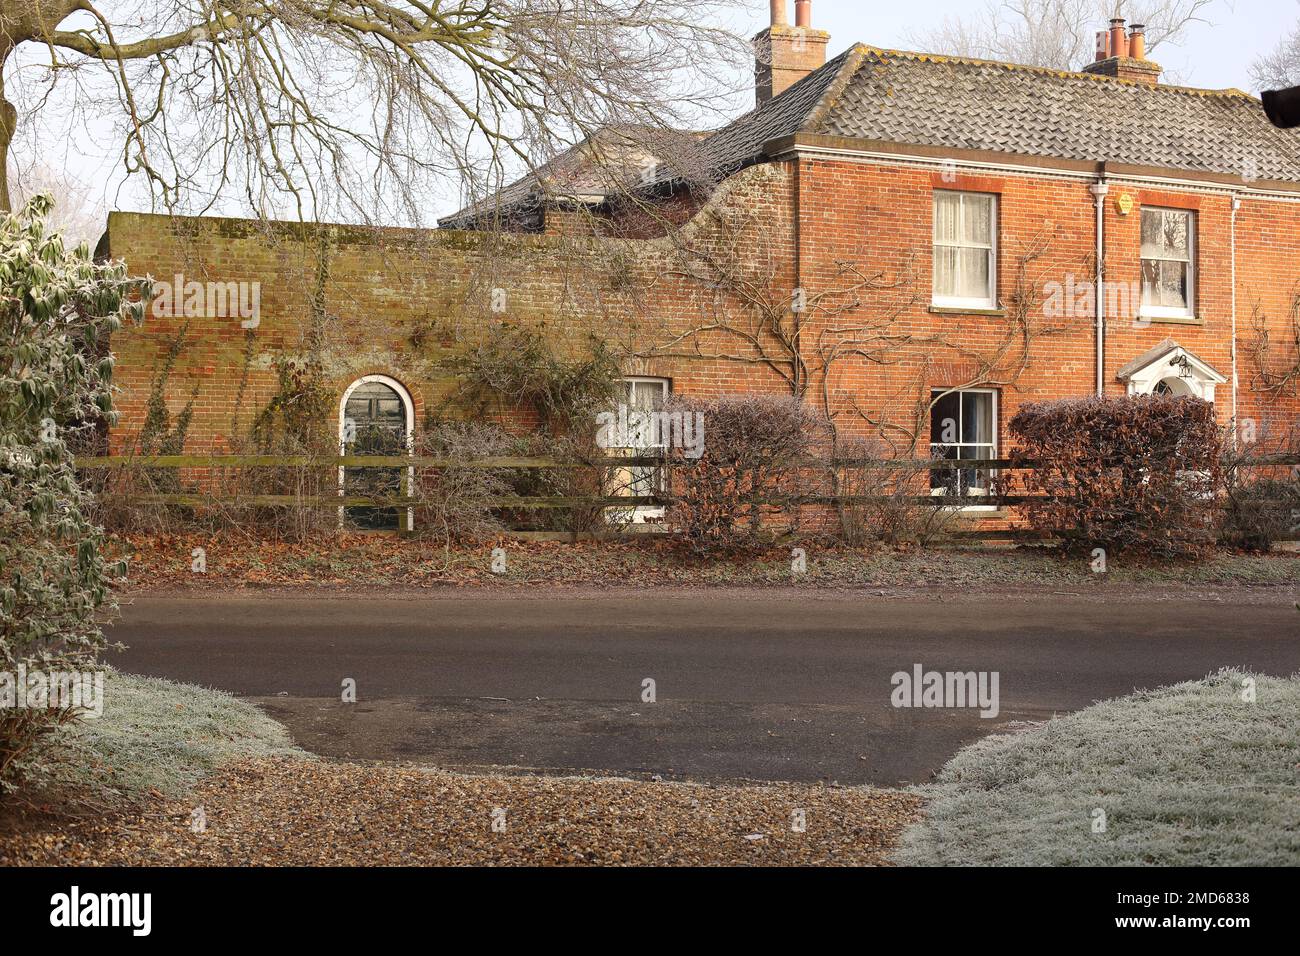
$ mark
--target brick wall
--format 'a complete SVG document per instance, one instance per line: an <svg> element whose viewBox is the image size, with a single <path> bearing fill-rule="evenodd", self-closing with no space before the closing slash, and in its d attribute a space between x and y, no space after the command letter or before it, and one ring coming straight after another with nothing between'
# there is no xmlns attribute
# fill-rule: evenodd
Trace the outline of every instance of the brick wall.
<svg viewBox="0 0 1300 956"><path fill-rule="evenodd" d="M504 320L540 328L576 349L592 333L624 349L626 374L670 377L678 392L711 395L756 391L788 394L796 379L810 401L827 408L843 434L888 438L923 455L930 436L924 406L932 389L978 384L1000 391L999 435L1005 447L1007 421L1023 402L1092 394L1095 380L1093 319L1087 312L1055 317L1044 314L1049 284L1092 281L1095 210L1088 179L1003 173L969 176L916 165L801 159L738 173L674 235L635 239L594 239L565 229L563 216L547 220L553 234L537 236L262 225L247 221L113 214L106 249L141 274L262 283L261 326L249 333L231 318L156 316L115 338L123 421L112 437L120 450L140 428L151 381L181 327L187 332L165 395L174 413L193 397L196 410L187 450L222 450L270 399L276 388L275 361L305 353L315 299L323 304L322 358L336 394L361 375L381 372L403 383L415 399L417 422L442 406L452 387L445 360ZM1131 283L1140 277L1140 210L1144 204L1195 209L1198 221L1196 322L1141 324L1121 315L1108 321L1104 387L1110 395L1124 393L1116 371L1169 336L1231 379L1233 364L1232 201L1217 189L1157 189L1117 181L1106 202L1107 276L1112 282ZM1236 213L1237 343L1252 339L1255 310L1271 336L1275 366L1296 361L1288 333L1300 260L1300 204L1251 198ZM995 193L999 198L998 289L1002 314L958 313L932 310L932 202L936 188ZM1262 389L1246 355L1239 353L1239 416L1294 423L1297 416L1295 389L1273 398ZM1231 418L1232 381L1216 394L1221 420ZM795 288L803 289L811 308L795 317L790 305ZM491 311L492 289L505 289L505 311ZM622 234L649 235L654 231L638 220ZM1124 193L1133 201L1127 216L1118 207ZM526 411L512 419L527 428Z"/></svg>
<svg viewBox="0 0 1300 956"><path fill-rule="evenodd" d="M832 316L817 312L809 316L802 334L806 352L818 341L846 340L865 327L868 340L892 335L891 355L874 360L848 358L831 363L813 389L827 388L843 430L868 436L882 419L895 440L911 440L903 430L918 419L913 406L936 389L976 384L1000 391L1000 439L1005 446L1007 421L1024 402L1094 394L1096 379L1095 314L1081 307L1059 318L1049 315L1050 283L1091 283L1095 275L1095 202L1087 179L943 173L917 166L802 160L798 169L799 282L810 291L844 285L844 263L877 280L860 305ZM1127 386L1116 375L1123 366L1170 337L1230 379L1215 392L1219 418L1226 426L1232 417L1233 311L1232 199L1213 189L1156 190L1123 181L1112 182L1105 206L1106 282L1122 284L1122 297L1102 296L1108 307L1126 305L1130 285L1141 281L1141 208L1148 206L1193 209L1197 216L1195 321L1146 320L1136 315L1141 295L1135 295L1129 312L1107 315L1104 385L1107 394L1124 395ZM1273 399L1262 391L1244 352L1251 337L1252 304L1257 298L1273 344L1273 361L1278 367L1297 362L1292 314L1300 272L1300 204L1250 198L1236 214L1238 418L1296 424L1298 409L1294 387ZM941 311L931 308L933 192L937 189L993 193L999 198L997 289L1003 315ZM1018 305L1025 297L1031 347L1002 348L1008 335L1020 336ZM916 435L922 452L929 438L927 421ZM1003 360L990 370L983 363L999 355ZM1127 214L1121 211L1121 196L1132 200Z"/></svg>
<svg viewBox="0 0 1300 956"><path fill-rule="evenodd" d="M1296 367L1300 345L1300 324L1296 318L1300 285L1300 204L1245 200L1238 211L1236 232L1238 365L1240 380L1238 416L1242 421L1272 422L1293 427L1300 423L1300 408L1294 383L1275 398L1265 386L1251 352L1258 335L1256 323L1267 332L1271 347L1263 364L1276 376ZM1224 336L1223 320L1218 321L1220 337Z"/></svg>
<svg viewBox="0 0 1300 956"><path fill-rule="evenodd" d="M564 348L580 349L592 334L627 352L626 374L671 377L675 388L698 394L781 389L781 380L758 364L713 361L698 354L692 330L714 323L732 305L693 274L681 242L708 256L728 248L732 239L704 214L673 239L597 240L580 237L368 229L342 226L261 225L252 221L115 213L110 216L105 252L158 279L261 283L260 325L245 331L238 316L150 314L142 327L125 329L114 338L121 419L111 438L115 451L129 447L142 426L150 391L178 334L184 337L164 393L173 416L194 401L187 452L227 450L232 434L244 434L278 389L275 362L305 357L316 300L324 307L321 356L330 386L340 399L348 384L367 374L385 374L403 384L415 402L417 423L441 408L454 384L445 365L452 354L491 334L495 323L506 322L547 331ZM746 251L778 265L779 278L788 288L792 244L787 171L780 167L751 170L729 182L715 205L747 210L746 231L763 237ZM697 337L705 349L736 347L727 337L707 334ZM527 426L527 409L505 417Z"/></svg>

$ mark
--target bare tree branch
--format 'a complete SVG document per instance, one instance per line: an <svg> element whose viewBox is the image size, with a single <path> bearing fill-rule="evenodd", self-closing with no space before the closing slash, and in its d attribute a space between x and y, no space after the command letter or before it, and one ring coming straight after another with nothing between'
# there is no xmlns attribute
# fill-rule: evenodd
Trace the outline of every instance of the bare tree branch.
<svg viewBox="0 0 1300 956"><path fill-rule="evenodd" d="M1292 30L1272 51L1257 58L1253 63L1251 69L1251 82L1255 91L1282 89L1300 85L1300 24L1296 25Z"/></svg>
<svg viewBox="0 0 1300 956"><path fill-rule="evenodd" d="M0 0L0 66L8 83L0 90L9 106L0 117L0 154L7 153L19 122L39 122L66 136L114 122L125 173L146 183L157 208L198 214L237 197L257 215L421 223L431 215L431 194L452 185L462 193L482 195L612 123L663 129L701 128L727 115L751 54L745 40L723 26L742 0L201 0Z"/></svg>
<svg viewBox="0 0 1300 956"><path fill-rule="evenodd" d="M1149 51L1163 44L1176 44L1194 24L1209 22L1204 18L1216 0L1030 0L987 0L977 13L946 19L939 27L910 35L909 40L933 52L1077 71L1095 58L1095 32L1106 27L1110 18L1117 16L1146 25Z"/></svg>

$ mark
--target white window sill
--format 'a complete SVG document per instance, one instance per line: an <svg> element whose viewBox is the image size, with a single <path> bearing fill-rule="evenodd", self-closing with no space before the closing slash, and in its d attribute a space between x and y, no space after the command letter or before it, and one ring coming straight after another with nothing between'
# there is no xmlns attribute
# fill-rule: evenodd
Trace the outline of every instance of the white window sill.
<svg viewBox="0 0 1300 956"><path fill-rule="evenodd" d="M661 507L640 506L642 507L622 508L613 507L605 509L605 521L610 524L657 524L664 520L667 510Z"/></svg>
<svg viewBox="0 0 1300 956"><path fill-rule="evenodd" d="M958 311L998 311L998 303L991 299L954 299L934 297L931 303L931 308Z"/></svg>

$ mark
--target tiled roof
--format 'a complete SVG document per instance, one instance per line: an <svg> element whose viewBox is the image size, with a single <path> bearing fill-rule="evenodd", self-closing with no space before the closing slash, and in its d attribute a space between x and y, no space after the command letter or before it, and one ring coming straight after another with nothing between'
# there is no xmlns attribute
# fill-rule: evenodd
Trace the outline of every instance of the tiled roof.
<svg viewBox="0 0 1300 956"><path fill-rule="evenodd" d="M1236 90L1208 91L1133 82L1093 75L978 61L860 48L860 61L851 80L820 120L812 116L808 132L912 144L1155 167L1300 182L1300 135L1271 126L1256 99Z"/></svg>
<svg viewBox="0 0 1300 956"><path fill-rule="evenodd" d="M559 154L533 171L490 195L439 221L445 228L464 228L483 218L518 216L537 210L546 198L600 198L641 181L642 169L656 166L659 156L686 157L705 134L643 127L606 127Z"/></svg>
<svg viewBox="0 0 1300 956"><path fill-rule="evenodd" d="M841 84L851 78L850 62L855 60L856 49L851 49L839 55L780 94L711 135L701 146L707 161L716 169L724 174L762 158L764 144L801 132L838 80Z"/></svg>
<svg viewBox="0 0 1300 956"><path fill-rule="evenodd" d="M1238 90L1212 91L1142 83L1097 75L970 59L877 49L859 44L849 49L780 94L704 139L694 151L684 151L716 177L769 158L764 148L776 141L800 134L1031 157L1116 164L1300 183L1300 131L1282 131L1270 125L1258 100ZM493 209L537 196L542 191L530 176L490 200ZM488 204L480 204L442 221L446 225Z"/></svg>

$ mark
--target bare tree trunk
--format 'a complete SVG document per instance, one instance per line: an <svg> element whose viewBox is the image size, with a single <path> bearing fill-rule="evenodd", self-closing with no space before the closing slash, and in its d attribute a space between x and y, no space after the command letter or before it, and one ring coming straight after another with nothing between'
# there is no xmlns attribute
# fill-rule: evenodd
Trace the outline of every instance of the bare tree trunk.
<svg viewBox="0 0 1300 956"><path fill-rule="evenodd" d="M4 70L9 56L13 49L12 43L5 39L0 41L0 212L12 212L8 167L10 148L17 124L17 111L15 106L5 98L4 81Z"/></svg>

